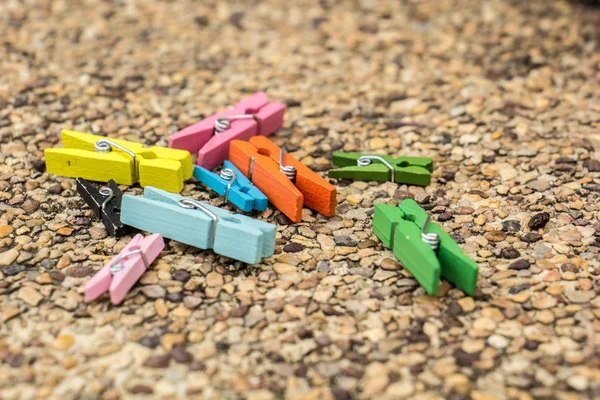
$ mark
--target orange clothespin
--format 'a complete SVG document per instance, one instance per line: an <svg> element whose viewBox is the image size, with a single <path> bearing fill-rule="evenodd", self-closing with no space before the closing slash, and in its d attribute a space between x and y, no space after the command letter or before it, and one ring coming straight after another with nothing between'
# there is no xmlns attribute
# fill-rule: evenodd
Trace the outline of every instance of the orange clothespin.
<svg viewBox="0 0 600 400"><path fill-rule="evenodd" d="M303 205L327 216L335 215L336 199L336 188L289 154L284 154L284 150L263 136L256 136L247 141L235 140L231 142L229 153L229 160L255 185L268 197L269 201L293 221L297 223L301 221Z"/></svg>

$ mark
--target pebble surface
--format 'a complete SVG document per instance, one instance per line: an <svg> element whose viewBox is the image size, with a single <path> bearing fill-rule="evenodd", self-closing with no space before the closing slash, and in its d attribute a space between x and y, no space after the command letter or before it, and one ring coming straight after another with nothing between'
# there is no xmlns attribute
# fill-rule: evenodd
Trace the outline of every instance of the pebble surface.
<svg viewBox="0 0 600 400"><path fill-rule="evenodd" d="M220 1L45 1L37 2L0 1L0 294L0 399L242 398L253 399L587 399L600 397L600 365L597 354L600 331L600 81L600 8L591 1L431 1L357 2L272 0L252 3ZM436 164L431 186L424 188L388 183L338 181L337 216L328 219L304 208L303 222L295 225L273 208L253 216L278 224L276 255L251 266L171 241L120 306L112 306L106 297L86 304L82 287L131 237L112 238L77 194L73 179L46 174L43 149L60 145L60 129L69 129L165 146L169 135L260 90L288 104L284 126L272 139L325 177L334 150L432 157ZM430 297L370 231L374 204L397 204L406 197L416 199L481 267L477 290L472 298L443 281L439 297ZM223 199L190 181L182 194L223 206ZM140 186L121 189L140 196Z"/></svg>

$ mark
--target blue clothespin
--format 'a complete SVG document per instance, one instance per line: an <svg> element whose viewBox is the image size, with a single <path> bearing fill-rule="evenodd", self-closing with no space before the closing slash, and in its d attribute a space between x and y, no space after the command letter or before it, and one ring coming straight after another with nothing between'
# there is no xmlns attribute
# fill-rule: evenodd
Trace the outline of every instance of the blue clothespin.
<svg viewBox="0 0 600 400"><path fill-rule="evenodd" d="M121 206L121 220L124 224L153 233L159 233L163 236L202 249L213 249L216 253L251 264L257 263L264 257L270 256L274 253L276 236L276 226L272 224L239 214L233 214L226 210L204 203L152 187L146 186L144 190L144 197L129 195L123 195Z"/></svg>
<svg viewBox="0 0 600 400"><path fill-rule="evenodd" d="M205 185L224 197L226 202L229 201L243 211L248 212L253 210L262 211L266 210L268 203L267 197L255 186L250 181L244 174L228 160L225 160L220 176L200 166L195 166L193 176Z"/></svg>

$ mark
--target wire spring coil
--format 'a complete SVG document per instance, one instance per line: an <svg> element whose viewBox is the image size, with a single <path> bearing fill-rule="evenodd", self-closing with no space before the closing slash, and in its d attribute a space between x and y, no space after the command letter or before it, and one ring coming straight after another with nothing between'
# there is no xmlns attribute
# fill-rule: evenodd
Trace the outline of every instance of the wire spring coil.
<svg viewBox="0 0 600 400"><path fill-rule="evenodd" d="M227 130L231 127L231 121L239 119L257 119L253 114L242 114L240 115L235 115L218 118L215 120L214 127L214 134L216 135L222 133Z"/></svg>
<svg viewBox="0 0 600 400"><path fill-rule="evenodd" d="M132 255L136 254L140 254L144 263L145 267L148 268L149 264L147 259L144 253L141 249L136 249L121 255L113 261L114 264L109 267L111 274L115 274L121 271L125 267L121 261Z"/></svg>
<svg viewBox="0 0 600 400"><path fill-rule="evenodd" d="M111 188L107 187L102 187L99 191L100 194L107 197L103 202L100 207L103 210L108 203L114 196L113 190Z"/></svg>
<svg viewBox="0 0 600 400"><path fill-rule="evenodd" d="M358 158L357 161L357 165L363 167L370 165L374 160L379 162L385 165L390 171L390 178L391 182L395 182L395 171L394 166L387 161L383 157L375 155L366 155Z"/></svg>
<svg viewBox="0 0 600 400"><path fill-rule="evenodd" d="M362 157L358 158L357 163L358 166L367 166L371 164L373 159L365 156L360 156Z"/></svg>
<svg viewBox="0 0 600 400"><path fill-rule="evenodd" d="M437 253L438 249L439 249L440 239L438 234L434 233L426 233L426 229L428 225L430 220L429 214L424 224L422 229L421 236L422 240L429 245L430 245L434 252Z"/></svg>
<svg viewBox="0 0 600 400"><path fill-rule="evenodd" d="M280 152L280 171L288 177L292 182L295 181L297 172L295 167L293 166L285 166L284 163L284 158L285 150L282 148Z"/></svg>
<svg viewBox="0 0 600 400"><path fill-rule="evenodd" d="M225 194L225 202L228 202L228 198L230 190L233 184L236 179L236 175L234 170L229 168L223 168L220 173L220 177L225 180L229 181Z"/></svg>
<svg viewBox="0 0 600 400"><path fill-rule="evenodd" d="M235 179L236 176L234 171L231 169L227 168L223 168L220 173L220 177L225 180L231 181L231 180Z"/></svg>
<svg viewBox="0 0 600 400"><path fill-rule="evenodd" d="M214 129L216 135L223 132L230 128L230 121L225 119L216 119L215 121L215 125Z"/></svg>
<svg viewBox="0 0 600 400"><path fill-rule="evenodd" d="M135 153L125 147L110 140L106 139L101 139L96 141L94 145L96 152L103 153L107 153L111 152L114 147L122 151L131 156L133 160L134 176L136 182L139 178L139 174L136 156Z"/></svg>

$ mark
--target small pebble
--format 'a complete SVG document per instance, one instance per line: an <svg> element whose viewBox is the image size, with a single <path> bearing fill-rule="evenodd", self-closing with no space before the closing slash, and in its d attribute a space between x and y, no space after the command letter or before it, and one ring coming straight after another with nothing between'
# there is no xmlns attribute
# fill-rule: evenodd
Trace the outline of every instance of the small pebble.
<svg viewBox="0 0 600 400"><path fill-rule="evenodd" d="M1 271L4 275L9 276L13 276L18 274L24 271L28 268L25 265L21 264L12 264L10 265L5 267L1 269Z"/></svg>
<svg viewBox="0 0 600 400"><path fill-rule="evenodd" d="M380 266L383 270L390 271L396 271L401 269L402 267L400 263L394 260L389 258L384 258L386 259L383 259L380 265Z"/></svg>
<svg viewBox="0 0 600 400"><path fill-rule="evenodd" d="M14 229L12 226L8 225L1 225L0 228L0 239L4 238L10 235L14 230Z"/></svg>
<svg viewBox="0 0 600 400"><path fill-rule="evenodd" d="M528 243L534 243L542 239L542 235L536 232L529 232L531 233L527 233L521 236L521 240Z"/></svg>
<svg viewBox="0 0 600 400"><path fill-rule="evenodd" d="M513 248L506 248L502 250L501 253L502 258L509 259L514 259L519 257L520 255L519 251Z"/></svg>
<svg viewBox="0 0 600 400"><path fill-rule="evenodd" d="M40 204L38 201L31 199L27 199L21 206L22 209L29 214L30 214L37 210Z"/></svg>
<svg viewBox="0 0 600 400"><path fill-rule="evenodd" d="M188 271L184 270L177 270L173 275L173 279L174 279L181 282L186 282L190 279L191 275Z"/></svg>
<svg viewBox="0 0 600 400"><path fill-rule="evenodd" d="M498 231L492 231L485 234L485 238L490 241L493 242L502 242L507 239L506 238L507 236L505 232L500 230L496 230Z"/></svg>
<svg viewBox="0 0 600 400"><path fill-rule="evenodd" d="M144 367L155 368L167 368L169 365L171 359L171 355L168 353L164 353L166 354L162 354L149 357L143 362Z"/></svg>
<svg viewBox="0 0 600 400"><path fill-rule="evenodd" d="M419 193L415 194L414 199L417 202L421 204L429 203L431 199L431 197L428 193L422 192L423 193Z"/></svg>
<svg viewBox="0 0 600 400"><path fill-rule="evenodd" d="M530 262L524 259L519 259L511 264L509 267L509 269L516 270L524 270L529 269L530 265Z"/></svg>
<svg viewBox="0 0 600 400"><path fill-rule="evenodd" d="M45 297L37 291L37 290L30 286L26 286L19 289L17 297L18 298L23 301L29 305L34 307L38 305Z"/></svg>
<svg viewBox="0 0 600 400"><path fill-rule="evenodd" d="M62 351L67 350L72 347L75 342L74 338L70 335L59 335L52 343L52 348L56 350Z"/></svg>
<svg viewBox="0 0 600 400"><path fill-rule="evenodd" d="M510 221L503 221L502 224L502 231L510 233L519 232L521 228L520 222L516 221L508 220Z"/></svg>
<svg viewBox="0 0 600 400"><path fill-rule="evenodd" d="M146 395L154 393L154 391L150 386L138 384L133 386L128 389L128 392L135 395L137 394Z"/></svg>
<svg viewBox="0 0 600 400"><path fill-rule="evenodd" d="M206 280L207 286L212 287L218 287L223 285L223 277L222 275L215 272L211 272L207 275Z"/></svg>
<svg viewBox="0 0 600 400"><path fill-rule="evenodd" d="M545 212L541 213L539 213L535 215L529 220L528 225L530 229L535 230L540 229L546 226L550 219L550 217L549 213Z"/></svg>
<svg viewBox="0 0 600 400"><path fill-rule="evenodd" d="M0 254L0 266L7 266L13 263L17 259L19 255L19 251L17 249L13 248Z"/></svg>
<svg viewBox="0 0 600 400"><path fill-rule="evenodd" d="M283 251L290 253L294 253L302 251L304 248L304 246L298 243L292 242L290 242L284 246Z"/></svg>
<svg viewBox="0 0 600 400"><path fill-rule="evenodd" d="M98 227L93 227L89 229L89 233L92 238L92 239L97 240L103 239L107 237L108 235L106 229Z"/></svg>
<svg viewBox="0 0 600 400"><path fill-rule="evenodd" d="M163 298L166 294L166 290L162 287L158 285L147 285L149 286L144 286L141 288L141 292L147 297L151 299L159 298Z"/></svg>
<svg viewBox="0 0 600 400"><path fill-rule="evenodd" d="M447 212L442 212L444 213L439 214L437 218L437 220L441 222L445 222L451 220L453 217L451 213Z"/></svg>
<svg viewBox="0 0 600 400"><path fill-rule="evenodd" d="M183 347L179 346L175 346L170 352L172 359L178 363L184 364L188 364L192 362L194 358L192 354L184 349Z"/></svg>

